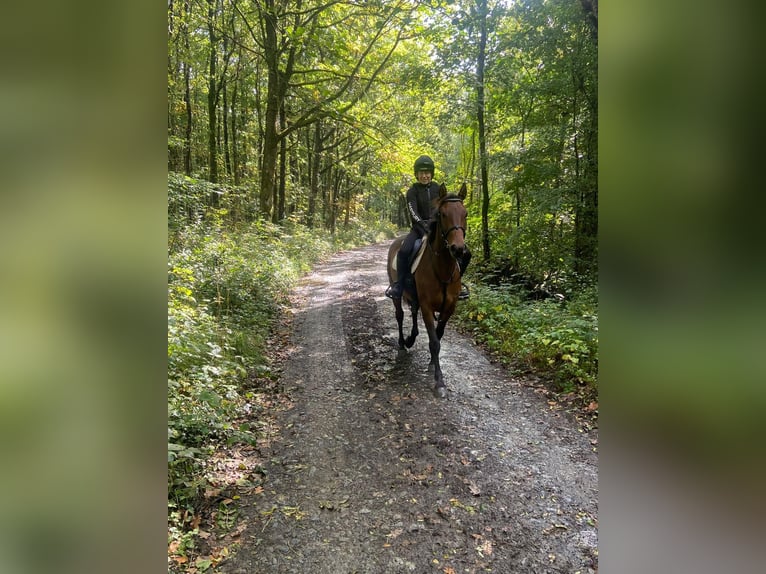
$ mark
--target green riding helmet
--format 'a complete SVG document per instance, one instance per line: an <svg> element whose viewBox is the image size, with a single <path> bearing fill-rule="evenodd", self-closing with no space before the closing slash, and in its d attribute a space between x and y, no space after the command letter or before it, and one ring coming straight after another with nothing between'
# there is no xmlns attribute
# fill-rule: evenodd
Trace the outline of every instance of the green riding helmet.
<svg viewBox="0 0 766 574"><path fill-rule="evenodd" d="M433 178L435 166L433 161L430 157L426 155L422 155L415 160L414 167L414 173L417 178L418 171L426 171L430 172Z"/></svg>

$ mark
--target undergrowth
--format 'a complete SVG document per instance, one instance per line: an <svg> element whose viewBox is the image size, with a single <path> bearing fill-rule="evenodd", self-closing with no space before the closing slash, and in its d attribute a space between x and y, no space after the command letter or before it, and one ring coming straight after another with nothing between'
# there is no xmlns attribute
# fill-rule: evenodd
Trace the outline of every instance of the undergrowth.
<svg viewBox="0 0 766 574"><path fill-rule="evenodd" d="M242 193L176 174L170 174L168 200L168 479L169 541L177 554L193 548L195 520L208 484L205 465L218 444L253 443L257 438L257 424L239 421L252 420L252 394L244 385L250 373L269 376L269 362L265 354L265 346L290 291L300 276L309 270L312 264L336 251L392 237L395 231L391 226L358 221L334 235L320 229L310 229L295 221L286 221L280 226L241 216L254 211L242 203ZM224 192L214 206L209 197L220 190Z"/></svg>
<svg viewBox="0 0 766 574"><path fill-rule="evenodd" d="M598 359L598 346L597 293L595 288L585 289L571 299L563 301L552 299L537 301L528 301L518 289L510 286L489 287L478 284L472 289L471 298L458 305L457 318L463 327L469 330L503 362L510 365L522 365L547 375L557 386L558 391L567 393L582 389L592 395L597 391Z"/></svg>

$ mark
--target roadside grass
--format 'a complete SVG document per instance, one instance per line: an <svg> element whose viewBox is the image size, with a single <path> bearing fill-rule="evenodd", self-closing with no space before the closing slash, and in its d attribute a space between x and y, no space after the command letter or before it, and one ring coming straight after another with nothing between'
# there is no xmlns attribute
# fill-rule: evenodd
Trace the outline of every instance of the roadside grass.
<svg viewBox="0 0 766 574"><path fill-rule="evenodd" d="M458 305L456 319L462 328L472 333L478 342L482 343L504 364L534 370L552 381L555 391L562 393L580 392L594 397L598 389L598 311L597 292L595 288L587 289L564 301L552 299L537 301L525 300L521 291L511 286L489 286L478 284L472 290L470 298Z"/></svg>

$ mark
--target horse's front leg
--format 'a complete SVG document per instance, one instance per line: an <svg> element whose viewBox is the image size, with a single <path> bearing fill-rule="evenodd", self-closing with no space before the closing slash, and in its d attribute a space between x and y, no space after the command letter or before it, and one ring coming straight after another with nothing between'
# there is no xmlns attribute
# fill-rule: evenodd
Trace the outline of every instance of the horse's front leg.
<svg viewBox="0 0 766 574"><path fill-rule="evenodd" d="M431 359L429 366L433 366L435 383L434 392L437 397L442 398L446 397L446 389L441 368L439 359L440 349L440 338L437 334L437 328L435 324L434 316L432 311L424 309L423 318L429 338L429 347Z"/></svg>
<svg viewBox="0 0 766 574"><path fill-rule="evenodd" d="M449 308L445 310L440 314L439 319L436 326L436 335L440 341L443 336L445 329L447 323L454 311L454 305L453 308Z"/></svg>
<svg viewBox="0 0 766 574"><path fill-rule="evenodd" d="M418 327L418 316L419 304L415 301L411 302L412 320L412 327L411 332L404 344L407 348L411 348L413 345L419 332Z"/></svg>

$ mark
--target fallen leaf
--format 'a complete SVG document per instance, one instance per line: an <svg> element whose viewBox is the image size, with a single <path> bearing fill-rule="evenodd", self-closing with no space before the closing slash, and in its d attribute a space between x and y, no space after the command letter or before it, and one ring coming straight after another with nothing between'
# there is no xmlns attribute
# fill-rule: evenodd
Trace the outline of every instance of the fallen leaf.
<svg viewBox="0 0 766 574"><path fill-rule="evenodd" d="M598 409L598 402L593 401L593 402L590 403L587 408L588 411L594 411Z"/></svg>

